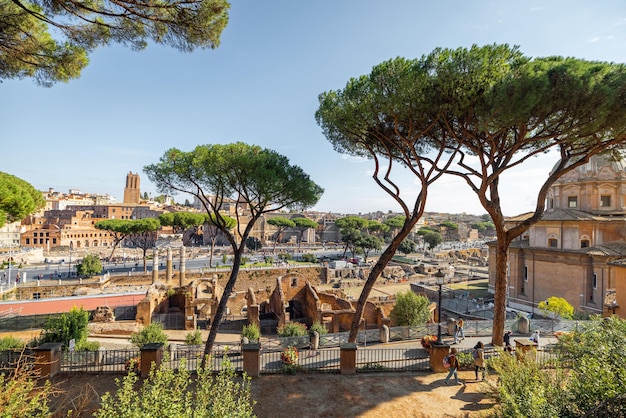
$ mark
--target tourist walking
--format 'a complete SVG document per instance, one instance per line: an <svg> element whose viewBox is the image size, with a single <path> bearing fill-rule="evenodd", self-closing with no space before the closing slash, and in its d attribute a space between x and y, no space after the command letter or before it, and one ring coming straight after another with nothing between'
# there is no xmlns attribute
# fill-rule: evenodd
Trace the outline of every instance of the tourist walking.
<svg viewBox="0 0 626 418"><path fill-rule="evenodd" d="M475 367L475 376L476 380L479 380L479 371L481 371L482 381L485 377L484 352L484 345L480 340L475 346L472 353L474 361Z"/></svg>
<svg viewBox="0 0 626 418"><path fill-rule="evenodd" d="M537 330L533 332L530 337L530 340L538 345L539 343L539 331Z"/></svg>
<svg viewBox="0 0 626 418"><path fill-rule="evenodd" d="M458 385L462 384L458 379L458 369L460 365L456 356L457 350L456 348L451 348L448 357L448 362L450 366L449 368L449 372L447 376L444 381L444 384L448 384L449 379L453 376L456 384Z"/></svg>
<svg viewBox="0 0 626 418"><path fill-rule="evenodd" d="M464 321L462 317L460 317L457 322L457 332L455 338L455 343L458 339L458 341L464 340L465 338L464 331L463 326L464 328Z"/></svg>

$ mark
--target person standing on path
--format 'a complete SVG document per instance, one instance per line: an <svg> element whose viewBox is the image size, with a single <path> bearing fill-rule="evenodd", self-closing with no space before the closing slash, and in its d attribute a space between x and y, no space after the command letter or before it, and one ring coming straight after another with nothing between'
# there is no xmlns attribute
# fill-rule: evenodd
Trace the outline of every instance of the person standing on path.
<svg viewBox="0 0 626 418"><path fill-rule="evenodd" d="M447 376L444 381L444 384L448 384L449 379L454 375L455 384L459 385L463 384L458 380L458 373L457 371L460 365L456 356L457 350L456 348L451 348L450 353L448 357L450 366L449 368L449 372Z"/></svg>
<svg viewBox="0 0 626 418"><path fill-rule="evenodd" d="M482 381L485 377L484 354L484 344L480 341L478 341L474 348L472 352L473 357L475 366L475 377L478 382L479 378L479 371L481 371Z"/></svg>

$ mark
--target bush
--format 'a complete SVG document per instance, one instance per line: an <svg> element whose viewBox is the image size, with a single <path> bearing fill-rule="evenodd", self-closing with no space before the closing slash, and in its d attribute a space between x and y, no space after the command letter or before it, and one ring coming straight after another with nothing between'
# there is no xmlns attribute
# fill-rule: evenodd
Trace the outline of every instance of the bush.
<svg viewBox="0 0 626 418"><path fill-rule="evenodd" d="M82 341L75 344L75 350L78 351L98 351L100 348L100 343L95 341L88 341L84 340L86 341Z"/></svg>
<svg viewBox="0 0 626 418"><path fill-rule="evenodd" d="M311 326L309 332L311 333L315 331L316 332L320 335L320 336L328 333L328 331L326 327L321 323L319 321L315 321Z"/></svg>
<svg viewBox="0 0 626 418"><path fill-rule="evenodd" d="M242 337L246 338L250 341L258 341L260 338L261 334L259 326L254 323L244 326L242 332Z"/></svg>
<svg viewBox="0 0 626 418"><path fill-rule="evenodd" d="M69 346L69 341L74 339L76 346L86 341L88 334L89 313L82 308L73 307L70 311L59 316L49 318L45 325L39 337L34 340L34 345L40 345L47 342L61 342L66 350Z"/></svg>
<svg viewBox="0 0 626 418"><path fill-rule="evenodd" d="M313 254L308 253L302 255L302 261L304 262L313 263L317 263L317 257Z"/></svg>
<svg viewBox="0 0 626 418"><path fill-rule="evenodd" d="M200 331L199 330L195 330L195 331L191 333L187 333L185 336L185 344L188 345L198 345L202 344L202 335Z"/></svg>
<svg viewBox="0 0 626 418"><path fill-rule="evenodd" d="M42 385L37 384L39 376L33 369L26 367L21 363L10 373L0 373L0 388L2 388L2 392L0 396L0 417L50 417L50 411L48 403L48 399L53 389L49 379ZM22 361L26 361L25 357Z"/></svg>
<svg viewBox="0 0 626 418"><path fill-rule="evenodd" d="M131 334L130 340L132 344L138 348L142 348L145 344L154 343L162 343L167 344L168 338L167 334L163 330L162 324L158 323L151 323L140 331L136 333Z"/></svg>
<svg viewBox="0 0 626 418"><path fill-rule="evenodd" d="M254 416L253 411L254 402L250 396L250 378L244 374L242 378L238 377L229 359L225 356L222 363L222 370L215 376L210 368L198 367L196 379L192 377L186 366L186 359L182 357L178 370L152 367L148 379L144 380L140 388L136 389L137 375L132 369L121 381L117 380L118 388L114 394L107 393L102 396L100 409L93 415L97 418L140 417L232 417L248 418Z"/></svg>
<svg viewBox="0 0 626 418"><path fill-rule="evenodd" d="M7 336L0 339L0 351L20 349L24 348L26 344L21 340L11 336Z"/></svg>
<svg viewBox="0 0 626 418"><path fill-rule="evenodd" d="M102 263L98 255L93 255L89 254L84 257L82 261L76 265L76 269L77 275L90 277L102 271Z"/></svg>
<svg viewBox="0 0 626 418"><path fill-rule="evenodd" d="M418 295L409 290L410 291L398 293L396 296L396 302L390 314L390 316L394 324L398 326L411 326L425 324L430 316L429 306L430 302L426 296Z"/></svg>
<svg viewBox="0 0 626 418"><path fill-rule="evenodd" d="M306 326L303 324L295 322L292 322L278 328L277 332L280 337L284 337L303 336L307 335L308 332Z"/></svg>

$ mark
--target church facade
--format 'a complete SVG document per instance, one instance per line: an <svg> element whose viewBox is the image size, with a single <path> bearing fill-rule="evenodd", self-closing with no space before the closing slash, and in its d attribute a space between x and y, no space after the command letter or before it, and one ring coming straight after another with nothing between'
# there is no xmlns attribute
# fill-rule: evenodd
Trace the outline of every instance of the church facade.
<svg viewBox="0 0 626 418"><path fill-rule="evenodd" d="M537 304L552 296L563 297L578 311L593 314L625 316L626 304L626 160L616 161L606 156L594 156L589 162L567 174L553 184L548 194L545 213L541 220L513 242L509 251L509 262L507 272L507 304L509 308L529 312L538 312ZM530 215L526 214L507 219L508 225L514 225ZM495 275L490 273L490 289L494 289ZM494 247L491 247L491 256L495 258Z"/></svg>

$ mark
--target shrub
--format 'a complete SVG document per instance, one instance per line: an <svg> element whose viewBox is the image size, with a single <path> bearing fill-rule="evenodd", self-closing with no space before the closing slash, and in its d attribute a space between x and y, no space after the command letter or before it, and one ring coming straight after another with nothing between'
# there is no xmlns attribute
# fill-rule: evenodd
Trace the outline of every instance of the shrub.
<svg viewBox="0 0 626 418"><path fill-rule="evenodd" d="M185 336L185 344L188 345L198 345L202 344L202 335L200 331L198 330L193 331L195 332L187 333Z"/></svg>
<svg viewBox="0 0 626 418"><path fill-rule="evenodd" d="M425 324L430 316L429 306L430 302L426 296L418 295L409 290L410 291L398 293L396 296L396 302L390 314L392 321L399 326L409 326Z"/></svg>
<svg viewBox="0 0 626 418"><path fill-rule="evenodd" d="M0 339L0 351L9 350L19 349L23 349L24 348L26 344L21 340L11 336L7 336Z"/></svg>
<svg viewBox="0 0 626 418"><path fill-rule="evenodd" d="M76 343L75 346L75 350L78 351L98 351L100 348L100 343L95 341L88 341L84 340L86 341L81 341Z"/></svg>
<svg viewBox="0 0 626 418"><path fill-rule="evenodd" d="M26 367L22 367L27 358L23 358L11 373L0 374L0 388L2 388L2 392L0 396L0 417L50 417L50 411L48 403L48 399L53 389L49 379L42 385L37 385L39 376L33 369Z"/></svg>
<svg viewBox="0 0 626 418"><path fill-rule="evenodd" d="M261 333L258 324L253 323L243 327L242 333L242 337L246 337L249 341L257 341L260 339Z"/></svg>
<svg viewBox="0 0 626 418"><path fill-rule="evenodd" d="M328 331L326 327L321 323L319 321L315 321L311 326L309 331L311 333L315 331L320 335L320 336L328 333Z"/></svg>
<svg viewBox="0 0 626 418"><path fill-rule="evenodd" d="M277 332L280 337L284 337L303 336L307 335L308 332L306 326L303 324L295 322L292 322L278 328Z"/></svg>
<svg viewBox="0 0 626 418"><path fill-rule="evenodd" d="M39 337L34 340L34 345L40 345L47 342L58 342L63 344L64 348L68 348L70 340L74 339L77 346L87 340L88 332L89 313L82 308L73 307L70 311L59 316L50 317L46 323Z"/></svg>
<svg viewBox="0 0 626 418"><path fill-rule="evenodd" d="M102 396L100 409L93 415L97 418L140 417L152 417L156 416L188 418L195 417L238 417L242 418L253 417L253 407L255 403L250 396L250 378L244 374L242 379L238 377L229 359L225 356L222 363L222 370L215 376L210 368L198 367L196 379L192 377L186 366L186 359L180 359L180 366L177 370L152 367L149 376L137 391L138 376L133 370L121 380L117 380L118 388L114 394L107 393Z"/></svg>
<svg viewBox="0 0 626 418"><path fill-rule="evenodd" d="M315 263L317 262L317 258L314 254L308 253L302 255L302 261L305 262L311 263Z"/></svg>
<svg viewBox="0 0 626 418"><path fill-rule="evenodd" d="M132 344L138 348L142 348L145 344L154 343L162 343L167 344L168 338L167 334L163 330L162 324L158 323L151 323L140 331L136 333L131 334L130 340Z"/></svg>

